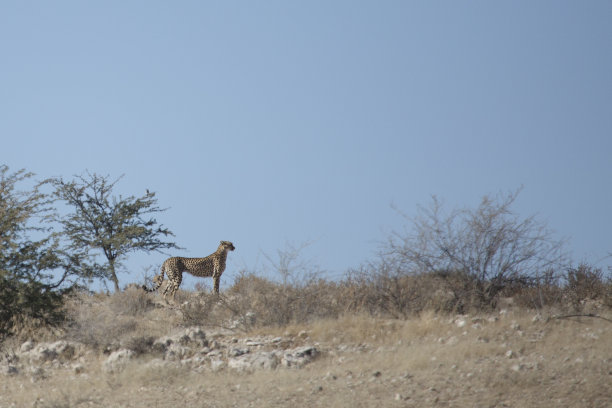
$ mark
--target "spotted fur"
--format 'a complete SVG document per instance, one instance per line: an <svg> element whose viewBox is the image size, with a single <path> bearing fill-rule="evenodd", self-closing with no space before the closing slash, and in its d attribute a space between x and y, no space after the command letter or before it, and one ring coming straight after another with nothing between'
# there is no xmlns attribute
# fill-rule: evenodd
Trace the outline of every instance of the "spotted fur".
<svg viewBox="0 0 612 408"><path fill-rule="evenodd" d="M215 252L207 257L198 258L173 257L166 259L162 266L160 274L152 278L155 285L151 290L143 286L147 292L153 292L159 289L162 285L165 273L168 278L168 284L162 293L166 300L168 294L174 299L176 293L182 281L182 273L186 271L194 276L201 277L212 277L214 281L214 290L218 295L219 291L220 278L225 269L226 265L227 253L235 249L234 245L228 241L221 241L219 246Z"/></svg>

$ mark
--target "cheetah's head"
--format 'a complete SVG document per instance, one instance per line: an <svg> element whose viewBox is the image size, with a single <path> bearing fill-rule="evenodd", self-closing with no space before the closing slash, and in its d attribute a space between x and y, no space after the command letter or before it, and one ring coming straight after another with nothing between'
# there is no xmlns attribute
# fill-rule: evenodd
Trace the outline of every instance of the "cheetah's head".
<svg viewBox="0 0 612 408"><path fill-rule="evenodd" d="M227 241L220 241L220 247L226 250L234 251L235 249L234 245L231 242Z"/></svg>

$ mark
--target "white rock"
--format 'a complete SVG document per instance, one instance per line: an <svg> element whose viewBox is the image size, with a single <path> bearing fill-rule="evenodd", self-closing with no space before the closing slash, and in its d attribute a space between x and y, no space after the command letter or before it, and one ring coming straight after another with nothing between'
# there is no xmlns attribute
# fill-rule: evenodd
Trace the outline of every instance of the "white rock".
<svg viewBox="0 0 612 408"><path fill-rule="evenodd" d="M50 348L48 344L44 343L35 347L31 350L28 353L30 360L34 362L42 362L51 361L57 358L58 354L51 348Z"/></svg>
<svg viewBox="0 0 612 408"><path fill-rule="evenodd" d="M236 357L249 353L249 350L247 349L243 349L235 347L233 347L229 349L227 354L228 354L229 357Z"/></svg>
<svg viewBox="0 0 612 408"><path fill-rule="evenodd" d="M160 337L154 343L154 348L165 350L171 346L169 345L183 345L181 346L195 345L199 347L204 347L209 345L205 334L201 329L202 328L195 326L197 327L190 327L172 335Z"/></svg>
<svg viewBox="0 0 612 408"><path fill-rule="evenodd" d="M235 358L230 358L227 363L228 367L240 371L252 371L260 369L264 369L271 370L276 368L279 362L279 358L276 352L258 352L260 353L247 354L239 356Z"/></svg>
<svg viewBox="0 0 612 408"><path fill-rule="evenodd" d="M110 354L110 355L104 363L103 366L103 370L110 373L114 372L118 372L124 369L127 365L130 360L132 360L134 353L133 351L126 349L121 349Z"/></svg>
<svg viewBox="0 0 612 408"><path fill-rule="evenodd" d="M456 345L458 342L459 341L457 337L455 336L451 336L446 342L447 345Z"/></svg>
<svg viewBox="0 0 612 408"><path fill-rule="evenodd" d="M224 360L218 359L212 359L210 363L212 372L216 372L222 370L227 365Z"/></svg>
<svg viewBox="0 0 612 408"><path fill-rule="evenodd" d="M25 353L30 351L34 348L35 344L34 342L30 341L26 341L21 345L20 350L21 353Z"/></svg>
<svg viewBox="0 0 612 408"><path fill-rule="evenodd" d="M274 369L278 366L279 358L276 352L262 352L254 355L254 357L252 360L252 367L255 369Z"/></svg>
<svg viewBox="0 0 612 408"><path fill-rule="evenodd" d="M49 347L59 358L65 360L69 360L73 358L75 354L75 345L66 341L61 340L50 344Z"/></svg>
<svg viewBox="0 0 612 408"><path fill-rule="evenodd" d="M2 365L4 366L0 366L0 374L7 375L7 376L14 375L18 374L18 368L12 365Z"/></svg>
<svg viewBox="0 0 612 408"><path fill-rule="evenodd" d="M164 355L164 359L171 361L176 361L181 360L187 357L191 353L191 349L180 344L174 343L169 345Z"/></svg>
<svg viewBox="0 0 612 408"><path fill-rule="evenodd" d="M185 334L189 340L189 342L195 343L201 346L207 346L208 344L205 333L204 333L200 327L190 327L185 330Z"/></svg>
<svg viewBox="0 0 612 408"><path fill-rule="evenodd" d="M170 366L172 363L163 360L158 358L156 358L151 360L145 364L145 367L155 370L156 370Z"/></svg>
<svg viewBox="0 0 612 408"><path fill-rule="evenodd" d="M285 350L284 354L282 358L281 362L283 366L288 367L300 368L312 361L319 354L318 350L314 347L310 346L305 346L294 349Z"/></svg>
<svg viewBox="0 0 612 408"><path fill-rule="evenodd" d="M180 360L180 362L181 366L185 366L191 368L202 367L200 366L204 365L207 360L206 358L197 356L191 358Z"/></svg>

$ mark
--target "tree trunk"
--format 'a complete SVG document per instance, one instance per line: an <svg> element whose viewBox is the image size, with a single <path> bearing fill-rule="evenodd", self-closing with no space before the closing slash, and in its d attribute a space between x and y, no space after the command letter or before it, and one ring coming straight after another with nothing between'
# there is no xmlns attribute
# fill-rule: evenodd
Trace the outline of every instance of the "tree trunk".
<svg viewBox="0 0 612 408"><path fill-rule="evenodd" d="M110 277L114 284L115 289L115 293L121 292L120 291L118 280L115 269L114 261L109 261L110 267L111 277Z"/></svg>

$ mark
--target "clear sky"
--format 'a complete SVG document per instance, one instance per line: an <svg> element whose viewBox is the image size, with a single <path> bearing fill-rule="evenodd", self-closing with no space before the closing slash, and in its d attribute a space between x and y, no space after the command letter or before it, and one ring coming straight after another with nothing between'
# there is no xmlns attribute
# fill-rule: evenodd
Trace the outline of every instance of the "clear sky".
<svg viewBox="0 0 612 408"><path fill-rule="evenodd" d="M333 277L374 257L382 240L404 222L390 204L411 215L435 193L451 207L476 206L483 195L523 188L514 209L524 216L535 214L561 237L567 237L573 258L608 266L612 261L599 261L612 251L612 2L608 1L315 1L4 1L0 5L0 162L15 170L25 168L43 178L93 172L123 177L116 192L143 196L146 188L156 192L160 205L170 209L156 218L173 231L184 256L207 256L222 240L232 240L238 249L230 255L224 283L228 284L240 269L264 269L264 253L273 256L288 243L312 242L303 255ZM120 276L121 285L140 279L143 266L162 264L164 254L132 257L127 263L131 272Z"/></svg>

